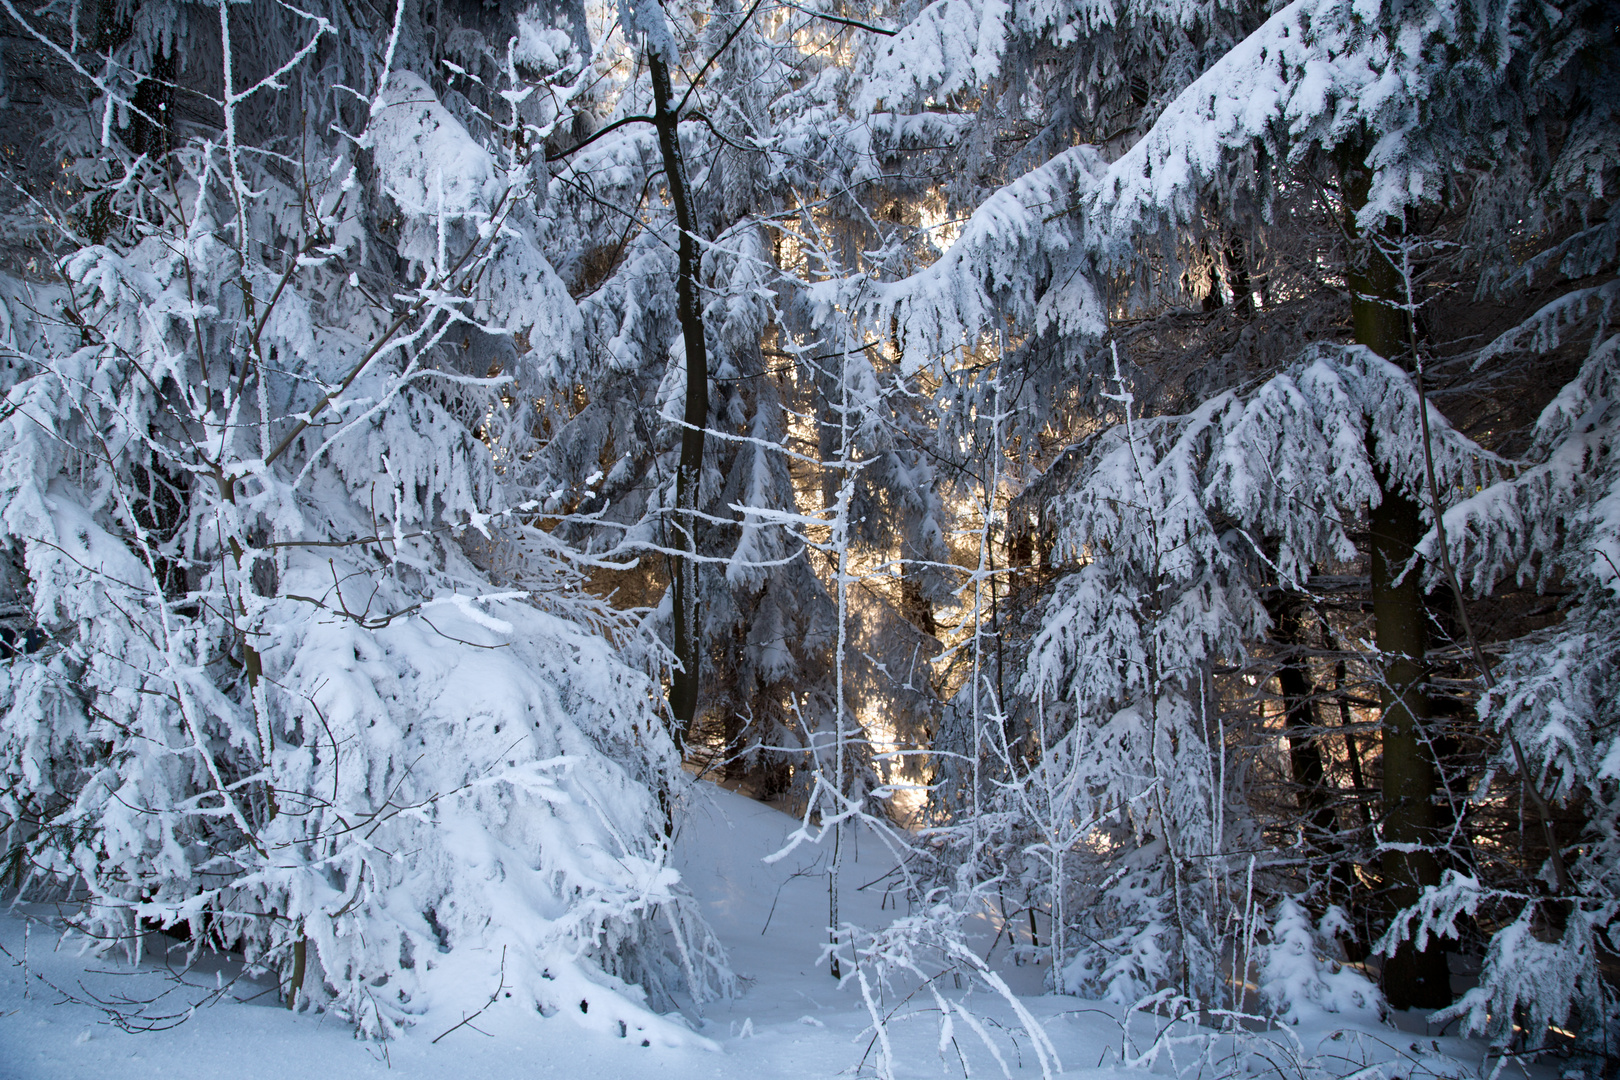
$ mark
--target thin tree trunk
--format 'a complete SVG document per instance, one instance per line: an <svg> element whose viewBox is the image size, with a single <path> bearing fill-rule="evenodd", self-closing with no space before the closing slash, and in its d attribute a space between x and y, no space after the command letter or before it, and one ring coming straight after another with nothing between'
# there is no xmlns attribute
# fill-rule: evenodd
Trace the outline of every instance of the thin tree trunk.
<svg viewBox="0 0 1620 1080"><path fill-rule="evenodd" d="M1316 732L1319 727L1313 703L1315 692L1305 658L1296 651L1278 669L1277 676L1284 707L1285 730L1298 808L1308 818L1312 831L1311 842L1326 851L1337 851L1343 847L1337 841L1337 815L1326 784L1326 768ZM1274 636L1279 645L1299 650L1307 644L1307 601L1298 593L1284 593L1273 605Z"/></svg>
<svg viewBox="0 0 1620 1080"><path fill-rule="evenodd" d="M678 134L679 119L672 110L672 92L669 66L655 48L647 52L654 94L654 120L664 164L665 177L679 230L677 294L677 312L685 348L686 384L684 422L676 484L674 523L687 558L678 560L673 572L672 603L674 650L679 667L673 674L668 698L677 745L683 747L695 721L700 673L700 635L698 617L696 546L696 519L708 409L708 363L698 284L701 257L697 247L696 224L686 184Z"/></svg>
<svg viewBox="0 0 1620 1080"><path fill-rule="evenodd" d="M1353 789L1358 795L1357 804L1363 827L1370 830L1372 825L1371 815L1366 803L1358 797L1367 790L1361 762L1361 752L1352 729L1354 724L1347 685L1347 664L1342 655L1343 647L1325 617L1321 617L1321 625L1325 649L1342 654L1334 665L1334 684L1333 693L1336 700L1346 751L1346 756Z"/></svg>
<svg viewBox="0 0 1620 1080"><path fill-rule="evenodd" d="M1249 270L1246 244L1239 235L1228 238L1225 250L1227 284L1234 296L1234 304L1238 314L1244 318L1250 318L1255 314L1253 287Z"/></svg>

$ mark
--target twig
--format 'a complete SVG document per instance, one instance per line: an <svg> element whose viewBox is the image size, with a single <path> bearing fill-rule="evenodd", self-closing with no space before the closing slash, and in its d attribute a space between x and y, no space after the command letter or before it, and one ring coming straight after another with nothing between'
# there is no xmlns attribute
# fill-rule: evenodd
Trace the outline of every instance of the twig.
<svg viewBox="0 0 1620 1080"><path fill-rule="evenodd" d="M507 947L503 946L500 968L500 977L499 984L486 1003L475 1012L469 1015L464 1016L462 1020L433 1039L430 1043L435 1044L443 1038L462 1027L467 1026L497 1001L501 994L505 990L504 969Z"/></svg>

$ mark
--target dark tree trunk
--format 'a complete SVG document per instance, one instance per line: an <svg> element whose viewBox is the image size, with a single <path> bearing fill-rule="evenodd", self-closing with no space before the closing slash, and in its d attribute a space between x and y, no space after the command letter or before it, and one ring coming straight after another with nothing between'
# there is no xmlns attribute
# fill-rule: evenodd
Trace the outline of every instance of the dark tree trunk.
<svg viewBox="0 0 1620 1080"><path fill-rule="evenodd" d="M1430 710L1424 687L1424 655L1427 645L1427 617L1416 567L1397 584L1392 580L1401 573L1423 531L1417 504L1397 492L1389 491L1371 514L1373 603L1376 643L1385 660L1381 701L1383 708L1383 840L1390 845L1434 844L1434 803L1436 768L1424 729ZM1434 938L1421 953L1407 940L1384 962L1383 981L1386 996L1394 1008L1440 1008L1452 1002L1444 952ZM1390 850L1382 856L1382 873L1391 910L1398 911L1416 904L1421 888L1439 884L1439 865L1432 852Z"/></svg>
<svg viewBox="0 0 1620 1080"><path fill-rule="evenodd" d="M1315 690L1303 651L1309 639L1309 626L1316 620L1304 596L1297 593L1283 593L1271 604L1275 639L1287 652L1277 674L1284 709L1285 731L1298 808L1309 823L1311 842L1324 850L1337 850L1337 813L1326 785L1326 768L1318 741L1318 724L1314 704Z"/></svg>
<svg viewBox="0 0 1620 1080"><path fill-rule="evenodd" d="M1393 845L1432 845L1436 769L1423 727L1429 713L1426 689L1427 618L1417 565L1407 569L1423 531L1419 506L1380 469L1381 500L1370 510L1372 599L1376 643L1383 659L1381 698L1383 720L1382 775L1383 841ZM1369 237L1352 244L1347 275L1355 341L1392 360L1406 353L1407 318L1396 304L1403 293L1398 272ZM1431 937L1422 951L1407 939L1385 960L1382 983L1386 997L1395 1009L1444 1007L1452 1002L1447 962L1440 942ZM1439 866L1431 852L1390 850L1382 856L1381 869L1391 914L1413 906L1422 888L1439 884ZM1349 235L1358 238L1355 213L1366 204L1372 177L1361 152L1346 156L1341 175ZM1381 432L1368 433L1374 450Z"/></svg>
<svg viewBox="0 0 1620 1080"><path fill-rule="evenodd" d="M686 184L678 134L679 117L674 114L669 67L656 49L649 49L648 56L654 95L654 119L665 169L665 177L679 230L677 294L677 313L685 345L686 391L673 523L686 558L677 559L672 576L673 647L679 666L673 675L668 698L677 745L683 745L695 722L700 673L700 631L697 606L696 519L708 408L708 368L705 336L697 284L701 258L697 244L695 219Z"/></svg>

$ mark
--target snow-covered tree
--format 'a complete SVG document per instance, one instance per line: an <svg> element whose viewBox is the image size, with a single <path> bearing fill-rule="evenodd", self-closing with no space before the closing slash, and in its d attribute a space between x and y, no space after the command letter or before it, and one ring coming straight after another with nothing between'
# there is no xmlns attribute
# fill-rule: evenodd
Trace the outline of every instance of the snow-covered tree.
<svg viewBox="0 0 1620 1080"><path fill-rule="evenodd" d="M1436 513L1497 479L1484 452L1450 447L1447 423L1423 399L1439 389L1489 430L1480 402L1506 402L1488 366L1469 392L1430 370L1427 392L1414 378L1446 298L1435 279L1510 307L1513 273L1543 289L1614 270L1610 210L1615 172L1612 38L1600 6L1292 3L1271 11L982 5L942 1L926 7L875 53L859 103L870 110L935 108L961 120L955 148L1009 145L1007 183L986 196L968 191L956 242L928 267L899 278L880 269L839 282L835 302L878 336L900 337L911 365L934 368L966 415L986 416L990 387L1023 386L1033 461L1053 465L1044 503L1077 568L1055 583L1032 655L1030 690L1058 688L1077 702L1068 724L1096 728L1081 748L1040 755L1094 771L1071 785L1087 830L1155 811L1152 776L1129 786L1148 750L1105 756L1120 738L1150 739L1167 706L1181 711L1174 752L1201 755L1172 767L1179 782L1219 776L1192 821L1244 828L1227 810L1247 767L1227 759L1229 737L1196 728L1217 715L1198 670L1237 664L1270 625L1260 586L1307 595L1313 566L1369 567L1381 702L1382 870L1391 903L1406 909L1440 879L1436 730L1429 719L1427 590L1440 582L1439 566L1411 560ZM1185 298L1227 301L1260 339L1287 326L1272 313L1310 289L1338 297L1338 317L1303 325L1307 341L1353 341L1372 351L1336 354L1259 346L1269 370L1229 366L1187 382L1172 416L1139 416L1041 461L1044 423L1084 432L1115 387L1098 342L1127 336L1119 316L1153 317ZM1172 955L1189 971L1200 943L1150 909L1175 902L1174 858L1144 862L1163 881L1081 874L1142 911L1128 922L1174 941ZM1388 984L1396 1004L1444 1004L1450 993L1441 953L1397 934L1386 938ZM1085 109L1053 110L1054 126L1035 133L1004 119L1065 77L1098 93ZM1260 403L1240 460L1200 446L1234 402ZM1301 268L1267 260L1301 223L1338 232ZM1179 58L1128 92L1106 74L1142 54ZM1526 781L1528 812L1545 819L1554 785L1529 778L1513 753L1507 764ZM1007 343L995 373L956 361L985 337ZM1133 842L1170 842L1187 829L1165 813ZM1478 346L1450 340L1440 346L1455 373ZM1126 351L1124 381L1145 388L1156 378ZM1370 563L1349 539L1363 520L1372 535ZM1571 608L1572 626L1604 609L1607 598ZM1206 830L1208 846L1191 854L1215 856L1227 834ZM1111 867L1126 846L1091 845ZM1201 992L1219 975L1207 952ZM1171 979L1165 961L1146 983Z"/></svg>
<svg viewBox="0 0 1620 1080"><path fill-rule="evenodd" d="M1616 989L1601 975L1601 957L1615 948L1614 928L1620 912L1620 723L1614 704L1620 630L1620 480L1615 449L1620 430L1620 343L1609 312L1620 287L1613 281L1566 292L1484 348L1479 363L1516 350L1540 356L1574 332L1590 343L1576 375L1548 404L1534 425L1532 444L1514 474L1458 503L1426 540L1431 553L1448 544L1459 578L1480 595L1501 585L1562 583L1569 592L1560 622L1506 643L1479 707L1482 720L1498 738L1493 766L1514 779L1539 821L1541 860L1517 871L1488 849L1425 894L1411 921L1391 933L1455 936L1461 919L1486 914L1502 922L1486 950L1480 983L1444 1013L1503 1046L1514 1042L1519 1026L1529 1048L1543 1046L1550 1025L1575 1032L1579 1049L1602 1058L1618 1044ZM1589 230L1562 245L1566 253L1592 238Z"/></svg>
<svg viewBox="0 0 1620 1080"><path fill-rule="evenodd" d="M250 964L279 974L289 1007L331 1007L371 1034L387 1034L433 1003L505 986L537 1007L646 1044L694 1038L667 1010L676 987L702 998L731 986L724 958L669 867L659 795L679 781L679 760L658 710L659 645L583 589L586 562L558 540L518 465L538 451L520 402L573 353L582 325L575 303L539 248L543 147L588 68L569 34L536 9L500 25L435 25L401 7L390 26L354 26L341 6L323 14L270 3L109 7L93 42L56 16L6 12L84 98L53 101L59 175L23 208L40 250L5 276L7 373L0 508L10 587L44 646L5 660L0 727L0 817L9 858L24 884L73 901L82 933L138 951L146 929L186 929L193 943L241 947ZM474 54L501 61L480 93L434 90L431 63Z"/></svg>
<svg viewBox="0 0 1620 1080"><path fill-rule="evenodd" d="M1486 974L1454 1014L1506 1041L1519 1017L1603 1038L1599 964L1615 915L1613 402L1617 60L1611 4L1373 0L674 4L411 8L366 26L347 8L137 3L27 12L3 0L8 54L35 57L43 97L5 199L4 616L26 651L6 660L5 785L12 852L101 897L102 930L190 918L382 1029L408 1015L405 998L371 999L381 972L411 996L434 957L494 954L462 879L508 874L516 851L559 905L523 956L571 948L573 975L540 960L540 983L721 987L722 966L663 865L662 827L678 818L681 742L774 793L797 783L808 820L867 812L882 777L932 775L929 843L907 848L921 919L866 942L952 942L970 901L1026 912L1059 989L1204 1007L1227 1004L1274 909L1273 960L1305 947L1307 918L1338 902L1379 949L1392 1006L1449 1003L1442 933L1472 937ZM422 860L408 905L380 899L408 882L384 856L456 827L485 838ZM551 864L553 827L594 836L605 861ZM1276 1003L1320 994L1320 970L1295 965ZM463 673L506 691L468 721ZM342 920L404 918L421 924L361 938ZM1561 591L1555 619L1526 614L1538 588Z"/></svg>

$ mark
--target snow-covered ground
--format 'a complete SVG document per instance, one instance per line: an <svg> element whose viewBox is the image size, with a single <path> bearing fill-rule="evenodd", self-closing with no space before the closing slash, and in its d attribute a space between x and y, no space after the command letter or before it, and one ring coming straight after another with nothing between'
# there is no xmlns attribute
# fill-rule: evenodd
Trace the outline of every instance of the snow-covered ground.
<svg viewBox="0 0 1620 1080"><path fill-rule="evenodd" d="M677 861L744 980L738 997L693 1011L690 1020L715 1049L648 1047L580 1026L563 1011L549 1019L498 1000L465 1026L456 1023L488 1001L496 986L468 986L465 1001L437 1003L409 1035L386 1044L356 1041L341 1020L280 1009L271 983L239 980L220 998L166 1031L122 1032L97 1005L165 996L145 1014L179 1013L231 976L229 963L194 967L180 986L157 959L135 968L85 954L42 921L14 909L0 920L0 1078L35 1080L238 1078L525 1078L704 1080L871 1075L876 1060L869 1014L854 983L840 988L819 959L827 920L826 852L806 844L772 865L761 858L781 848L797 821L765 805L703 783L696 787L677 842ZM1368 1062L1390 1063L1372 1076L1464 1075L1478 1069L1479 1050L1454 1039L1433 1039L1417 1030L1365 1029L1338 1036L1326 1028L1251 1049L1221 1046L1222 1070L1288 1080L1349 1075ZM1122 1074L1119 1010L1043 992L1044 967L1012 964L1004 937L992 956L998 971L1048 1033L1066 1075L1095 1080ZM931 997L881 1003L890 1021L896 1076L1000 1076L1003 1070L965 1019L954 1022L954 1039L943 1040ZM875 928L896 914L879 880L892 863L868 833L856 838L840 897L843 919ZM1007 1004L981 989L966 1000L1012 1076L1041 1076L1041 1064ZM1202 1039L1175 1043L1150 1064L1162 1076L1192 1064ZM1137 1051L1153 1042L1147 1020L1131 1028ZM996 935L987 922L980 955Z"/></svg>

